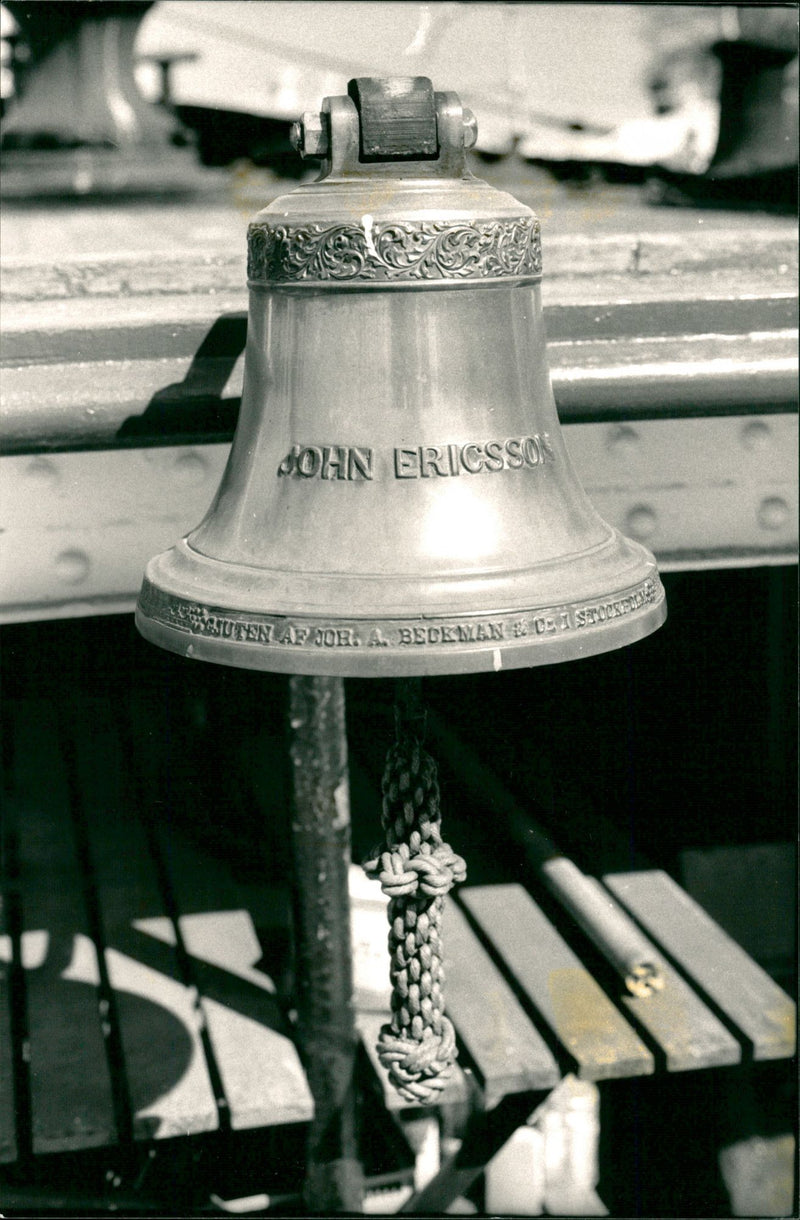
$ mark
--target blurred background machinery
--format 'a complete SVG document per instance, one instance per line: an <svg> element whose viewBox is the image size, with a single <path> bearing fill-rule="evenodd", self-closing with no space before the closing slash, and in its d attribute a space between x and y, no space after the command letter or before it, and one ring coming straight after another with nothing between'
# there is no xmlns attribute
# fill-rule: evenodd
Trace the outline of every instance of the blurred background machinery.
<svg viewBox="0 0 800 1220"><path fill-rule="evenodd" d="M359 3L249 3L193 0L82 5L66 5L14 0L1 8L3 150L88 146L110 138L97 119L102 110L111 139L181 144L192 138L204 166L221 166L244 160L284 175L303 175L302 163L289 144L290 122L318 97L342 92L348 78L366 71L451 77L455 66L465 103L482 114L476 155L485 161L508 158L545 167L561 180L652 181L652 200L661 203L703 202L792 210L795 206L798 156L797 10L781 6L675 6L442 3L424 4L384 3L366 22ZM159 107L149 117L133 85L134 74L143 95Z"/></svg>

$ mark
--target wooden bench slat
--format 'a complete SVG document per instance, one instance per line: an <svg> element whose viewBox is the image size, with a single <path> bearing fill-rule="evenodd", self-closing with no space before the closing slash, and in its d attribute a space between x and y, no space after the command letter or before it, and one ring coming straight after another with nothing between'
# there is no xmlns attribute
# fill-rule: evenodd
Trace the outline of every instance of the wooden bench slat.
<svg viewBox="0 0 800 1220"><path fill-rule="evenodd" d="M190 839L180 828L181 819L170 817L170 790L177 768L180 774L177 783L180 801L185 804L189 785L196 791L195 773L186 756L191 757L192 730L187 729L176 743L176 730L166 702L157 692L133 689L126 705L131 714L128 725L130 765L134 768L136 789L143 808L155 830L168 834L166 860L174 848L177 853L185 846L192 859L186 858L185 867L192 868L191 887L183 890L180 915L224 909L248 911L256 928L275 928L288 936L291 919L291 900L289 879L264 881L251 871L247 877L233 875L232 869L215 859L215 845L193 847ZM283 766L284 756L269 738L258 766ZM209 822L207 811L198 808L198 822L201 826ZM284 817L280 810L276 812L266 816ZM192 770L192 779L187 778L186 770ZM145 737L146 745L136 746Z"/></svg>
<svg viewBox="0 0 800 1220"><path fill-rule="evenodd" d="M23 922L28 946L40 960L25 970L30 1041L30 1074L34 1153L85 1149L115 1142L117 1136L111 1079L99 1012L99 968L82 894L83 879L72 836L66 783L52 707L45 700L35 700L19 706L16 728L17 790L5 813L15 819L19 840Z"/></svg>
<svg viewBox="0 0 800 1220"><path fill-rule="evenodd" d="M642 936L643 947L650 952L652 960L659 960L663 988L644 996L634 996L624 988L620 988L620 999L625 1008L646 1030L663 1052L666 1070L674 1072L737 1064L741 1059L741 1046L675 969L664 960L652 943ZM606 895L610 904L615 900Z"/></svg>
<svg viewBox="0 0 800 1220"><path fill-rule="evenodd" d="M597 1080L651 1074L654 1070L654 1057L550 923L527 892L518 884L462 888L459 897L475 918L544 1021L555 1034L574 1063L576 1075L584 1079Z"/></svg>
<svg viewBox="0 0 800 1220"><path fill-rule="evenodd" d="M182 977L173 944L155 943L133 926L136 918L165 917L165 908L147 838L137 820L131 792L126 790L125 763L109 700L78 693L72 733L75 746L81 801L107 951L107 960L118 1012L135 1138L166 1138L180 1134L214 1131L219 1126L218 1111L199 1036L196 998Z"/></svg>
<svg viewBox="0 0 800 1220"><path fill-rule="evenodd" d="M212 1130L217 1124L217 1106L222 1106L233 1130L309 1120L314 1106L295 1046L288 1037L271 979L254 967L263 954L250 915L240 907L241 897L223 868L198 852L187 838L171 826L166 834L154 818L152 844L136 821L130 798L118 800L119 817L112 831L108 816L91 826L92 842L98 850L102 841L109 854L109 865L132 853L146 871L152 900L143 907L138 896L115 883L101 889L103 909L114 902L122 923L139 935L136 957L156 949L170 955L170 976L179 981L184 997L183 1017L195 1048L191 1064L180 1083L187 1108L183 1118L173 1092L161 1101L161 1110L154 1114L152 1106L142 1117L159 1118L163 1134L173 1131L173 1124L191 1121L194 1129ZM178 962L178 940L172 920L164 914L164 896L157 890L150 848L156 847L177 912L181 943L191 977L183 977ZM204 1067L204 1055L218 1075L221 1096L215 1102L213 1083ZM115 743L110 740L104 752L113 760ZM181 997L175 986L171 991L173 1006ZM106 791L113 778L101 780L101 793ZM205 1030L208 1040L204 1047L198 1030ZM233 910L219 909L231 903Z"/></svg>
<svg viewBox="0 0 800 1220"><path fill-rule="evenodd" d="M203 1018L233 1128L302 1122L312 1118L313 1099L269 976L254 966L263 953L272 958L270 943L259 945L255 927L267 938L273 930L280 944L287 929L290 909L288 887L239 881L227 864L197 847L188 834L163 815L166 807L160 798L174 763L167 745L170 738L162 701L144 699L141 692L131 703L133 722L129 728L136 788L147 815L176 908L182 943L189 954ZM226 921L226 934L215 959L210 953L210 917L216 912ZM155 737L151 747L140 754L134 745L144 724Z"/></svg>
<svg viewBox="0 0 800 1220"><path fill-rule="evenodd" d="M213 869L182 832L174 828L169 831L168 869L181 916L179 922L183 943L190 954L204 1014L226 1096L233 1129L309 1121L313 1114L313 1101L296 1047L290 1038L271 978L254 968L262 953L250 915L241 909L242 896L223 866ZM227 901L234 909L223 909Z"/></svg>
<svg viewBox="0 0 800 1220"><path fill-rule="evenodd" d="M612 874L603 878L604 882L680 968L728 1018L751 1046L754 1060L789 1058L795 1050L795 1006L786 994L752 958L724 932L691 897L663 871Z"/></svg>
<svg viewBox="0 0 800 1220"><path fill-rule="evenodd" d="M487 1106L492 1106L509 1093L553 1088L561 1077L561 1071L550 1049L523 1009L510 986L483 947L454 901L448 899L445 904L442 939L445 956L445 988L446 1010L479 1073ZM475 891L461 891L462 896Z"/></svg>

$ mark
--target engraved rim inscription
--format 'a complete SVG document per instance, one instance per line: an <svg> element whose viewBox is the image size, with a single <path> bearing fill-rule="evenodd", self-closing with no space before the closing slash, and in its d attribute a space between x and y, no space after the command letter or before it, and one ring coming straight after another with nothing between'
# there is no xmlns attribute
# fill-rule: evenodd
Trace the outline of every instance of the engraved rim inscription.
<svg viewBox="0 0 800 1220"><path fill-rule="evenodd" d="M562 635L580 633L647 610L663 601L664 591L657 574L608 598L512 612L422 620L375 619L342 621L303 616L294 617L242 611L229 611L168 594L145 579L139 599L138 612L145 618L196 638L217 639L255 648L300 648L317 651L345 651L363 647L400 651L448 648L455 645L457 650L539 643Z"/></svg>
<svg viewBox="0 0 800 1220"><path fill-rule="evenodd" d="M485 280L540 277L542 268L540 226L535 217L522 217L508 220L405 222L373 222L369 228L350 223L290 225L259 221L251 224L248 231L248 281L258 284L323 283L386 283Z"/></svg>

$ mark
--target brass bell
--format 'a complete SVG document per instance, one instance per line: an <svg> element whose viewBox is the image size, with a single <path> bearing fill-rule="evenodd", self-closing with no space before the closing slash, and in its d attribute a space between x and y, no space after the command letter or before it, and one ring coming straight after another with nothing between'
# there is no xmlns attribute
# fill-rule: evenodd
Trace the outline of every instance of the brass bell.
<svg viewBox="0 0 800 1220"><path fill-rule="evenodd" d="M582 658L628 644L654 631L667 616L664 594L652 554L600 519L571 466L559 425L547 366L540 298L540 226L532 210L470 174L464 155L475 139L475 121L454 93L435 93L427 78L363 79L297 126L301 151L324 158L321 178L277 199L254 218L248 233L249 321L241 412L227 468L209 514L191 534L148 565L135 617L143 635L173 652L230 665L298 674L400 676L496 670Z"/></svg>

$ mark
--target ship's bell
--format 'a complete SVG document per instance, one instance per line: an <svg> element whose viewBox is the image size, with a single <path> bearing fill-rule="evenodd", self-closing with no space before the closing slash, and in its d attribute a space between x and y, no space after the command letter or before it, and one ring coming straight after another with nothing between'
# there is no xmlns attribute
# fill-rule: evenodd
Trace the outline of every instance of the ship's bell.
<svg viewBox="0 0 800 1220"><path fill-rule="evenodd" d="M137 609L138 628L152 641L181 654L236 666L303 674L399 676L497 670L589 656L633 642L659 627L667 611L653 555L602 520L586 496L568 458L551 391L540 302L540 225L531 210L470 174L464 152L475 140L475 120L453 93L435 93L426 78L351 81L347 96L326 98L321 115L306 115L297 132L301 150L324 158L321 178L277 199L254 218L248 233L249 320L241 412L227 467L210 512L192 534L149 563Z"/></svg>

